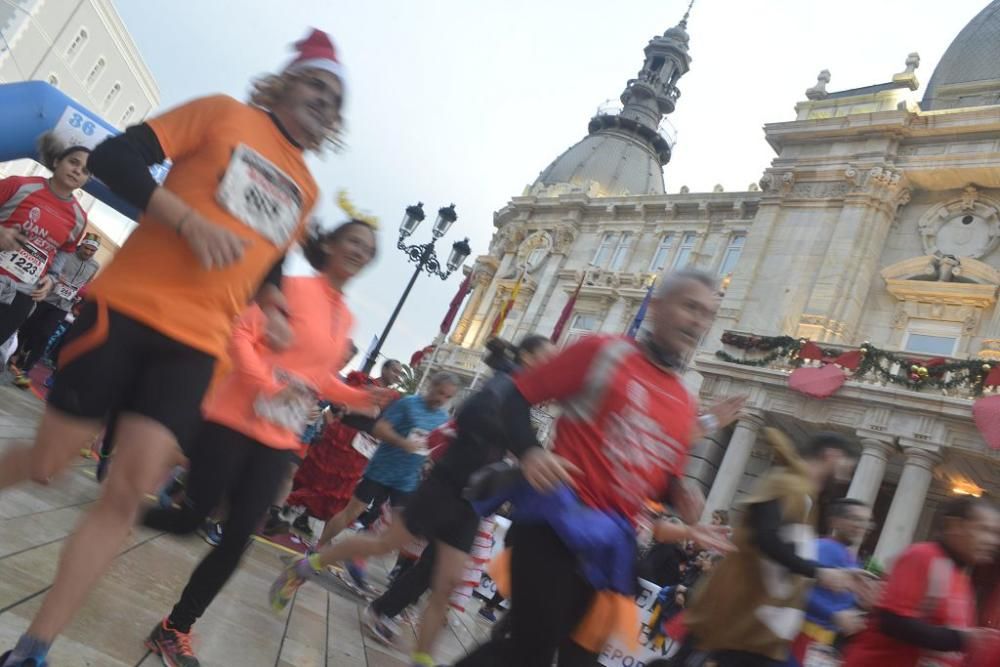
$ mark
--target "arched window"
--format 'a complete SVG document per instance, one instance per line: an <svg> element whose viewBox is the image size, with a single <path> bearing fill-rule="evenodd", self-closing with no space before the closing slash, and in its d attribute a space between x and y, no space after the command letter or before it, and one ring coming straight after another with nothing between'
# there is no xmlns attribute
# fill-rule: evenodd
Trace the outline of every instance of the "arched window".
<svg viewBox="0 0 1000 667"><path fill-rule="evenodd" d="M122 115L119 124L123 126L131 119L135 112L135 106L132 104L130 104Z"/></svg>
<svg viewBox="0 0 1000 667"><path fill-rule="evenodd" d="M66 58L70 59L79 54L88 39L88 33L85 28L81 28L71 42L66 52Z"/></svg>
<svg viewBox="0 0 1000 667"><path fill-rule="evenodd" d="M86 77L86 84L89 86L95 83L103 72L106 66L106 60L100 56Z"/></svg>
<svg viewBox="0 0 1000 667"><path fill-rule="evenodd" d="M103 104L103 108L107 109L114 101L120 93L121 89L121 84L116 81L107 94L104 100Z"/></svg>
<svg viewBox="0 0 1000 667"><path fill-rule="evenodd" d="M53 73L49 75L47 80L49 84L58 88L59 82L58 76Z"/></svg>

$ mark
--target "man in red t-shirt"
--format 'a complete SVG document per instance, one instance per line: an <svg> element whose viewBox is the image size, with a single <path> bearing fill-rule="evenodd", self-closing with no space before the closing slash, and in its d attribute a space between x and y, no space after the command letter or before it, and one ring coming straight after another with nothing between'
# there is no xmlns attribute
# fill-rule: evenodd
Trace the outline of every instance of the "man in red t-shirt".
<svg viewBox="0 0 1000 667"><path fill-rule="evenodd" d="M688 522L696 523L704 498L675 480L682 476L692 443L703 433L731 424L743 403L742 398L724 401L699 420L698 406L681 381L685 364L712 323L719 303L712 277L696 271L683 271L664 278L650 304L652 330L639 341L617 336L589 336L543 364L515 376L514 389L498 407L507 425L510 449L518 456L525 479L539 491L548 492L563 484L570 485L583 505L635 523L647 499L667 498ZM491 641L463 660L459 665L549 666L558 650L561 664L589 663L597 658L569 638L593 601L596 591L581 572L576 558L549 523L516 522L511 530L511 587L510 637ZM552 452L541 448L530 425L530 406L557 400L562 408ZM709 527L686 526L676 532L657 530L672 539L711 538ZM631 567L632 563L615 563L620 567Z"/></svg>
<svg viewBox="0 0 1000 667"><path fill-rule="evenodd" d="M968 571L972 566L990 562L1000 546L1000 514L992 503L964 495L949 502L942 513L943 523L939 541L913 544L897 558L866 630L848 645L845 667L957 667L963 664L963 655L973 656L1000 636L997 630L975 628L975 599Z"/></svg>

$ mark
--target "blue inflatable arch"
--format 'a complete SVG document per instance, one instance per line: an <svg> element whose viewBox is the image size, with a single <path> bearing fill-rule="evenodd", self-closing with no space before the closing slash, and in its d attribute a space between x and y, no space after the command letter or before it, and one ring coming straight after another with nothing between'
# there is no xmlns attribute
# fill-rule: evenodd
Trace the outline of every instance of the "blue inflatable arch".
<svg viewBox="0 0 1000 667"><path fill-rule="evenodd" d="M48 83L39 80L0 85L0 157L0 162L26 158L38 160L36 141L45 132L54 132L66 146L81 145L92 148L108 137L119 134L119 130ZM138 220L138 210L110 191L107 186L93 177L83 190L129 218ZM155 167L151 172L160 183L167 172L165 167Z"/></svg>

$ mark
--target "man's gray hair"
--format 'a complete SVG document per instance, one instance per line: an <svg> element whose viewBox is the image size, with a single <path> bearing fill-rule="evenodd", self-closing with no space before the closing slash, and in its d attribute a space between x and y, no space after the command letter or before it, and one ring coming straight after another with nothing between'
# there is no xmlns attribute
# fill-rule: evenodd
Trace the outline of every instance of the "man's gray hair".
<svg viewBox="0 0 1000 667"><path fill-rule="evenodd" d="M438 371L433 374L430 379L430 384L433 386L439 386L443 384L449 384L458 387L460 384L459 378L453 373L446 371Z"/></svg>
<svg viewBox="0 0 1000 667"><path fill-rule="evenodd" d="M706 272L694 269L682 269L665 275L659 283L655 291L655 298L660 299L665 298L681 286L690 281L694 281L703 285L713 292L718 291L718 286L715 277Z"/></svg>

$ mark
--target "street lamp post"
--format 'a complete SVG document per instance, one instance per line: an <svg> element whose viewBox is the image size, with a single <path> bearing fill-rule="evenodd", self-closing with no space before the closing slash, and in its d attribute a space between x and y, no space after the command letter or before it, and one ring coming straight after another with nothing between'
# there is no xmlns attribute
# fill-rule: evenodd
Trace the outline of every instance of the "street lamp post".
<svg viewBox="0 0 1000 667"><path fill-rule="evenodd" d="M441 266L434 249L436 242L446 234L457 218L454 204L440 208L432 229L432 239L424 244L407 245L405 242L416 230L425 217L422 201L416 205L408 206L400 228L397 248L405 253L410 261L417 265L415 270L399 300L374 348L366 359L362 371L366 374L370 373L376 362L383 344L387 337L418 276L423 272L446 279L461 266L471 253L468 238L454 243L444 269Z"/></svg>

